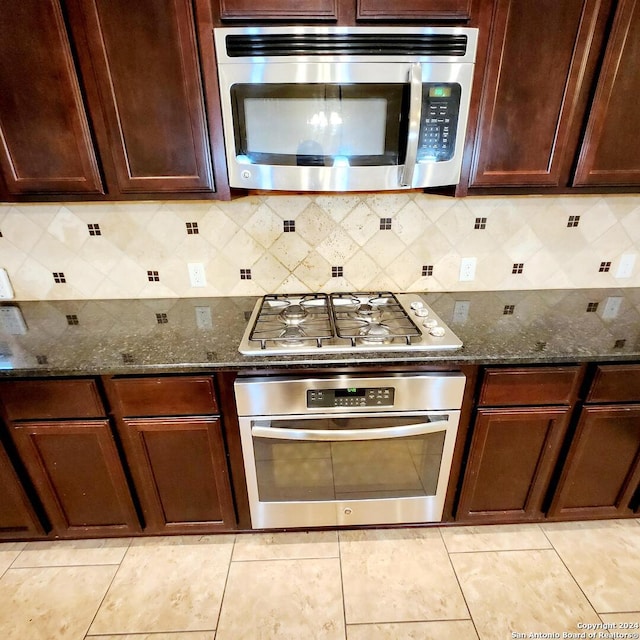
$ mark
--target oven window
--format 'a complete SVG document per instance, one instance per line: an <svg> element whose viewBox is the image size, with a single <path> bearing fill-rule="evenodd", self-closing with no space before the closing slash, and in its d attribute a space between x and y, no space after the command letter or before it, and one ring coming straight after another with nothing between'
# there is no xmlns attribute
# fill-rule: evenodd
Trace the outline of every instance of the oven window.
<svg viewBox="0 0 640 640"><path fill-rule="evenodd" d="M236 155L248 163L270 165L327 166L374 166L403 164L407 134L406 105L408 98L407 84L236 84L230 89L234 123Z"/></svg>
<svg viewBox="0 0 640 640"><path fill-rule="evenodd" d="M436 494L445 439L445 430L418 436L372 440L363 440L324 442L253 437L253 441L259 498L261 502L345 500L432 496ZM303 421L299 428L309 430L309 421ZM327 429L326 423L317 427ZM372 427L367 419L366 428ZM385 426L391 426L388 419Z"/></svg>

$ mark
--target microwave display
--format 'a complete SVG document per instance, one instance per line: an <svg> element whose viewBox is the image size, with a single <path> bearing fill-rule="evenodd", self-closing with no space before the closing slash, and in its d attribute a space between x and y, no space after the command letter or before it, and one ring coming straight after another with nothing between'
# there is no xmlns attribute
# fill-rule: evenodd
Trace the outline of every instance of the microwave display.
<svg viewBox="0 0 640 640"><path fill-rule="evenodd" d="M438 162L450 160L454 156L461 92L461 86L455 82L446 85L438 84L423 85L423 99L421 113L421 124L417 158L417 162L433 161Z"/></svg>

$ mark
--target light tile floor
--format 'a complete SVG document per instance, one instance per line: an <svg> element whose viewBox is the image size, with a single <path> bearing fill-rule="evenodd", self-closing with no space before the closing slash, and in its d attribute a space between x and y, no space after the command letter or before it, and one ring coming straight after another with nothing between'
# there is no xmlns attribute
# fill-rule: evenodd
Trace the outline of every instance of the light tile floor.
<svg viewBox="0 0 640 640"><path fill-rule="evenodd" d="M520 525L203 536L0 544L0 638L7 640L267 640L274 638L293 640L504 640L518 638L640 638L640 519Z"/></svg>

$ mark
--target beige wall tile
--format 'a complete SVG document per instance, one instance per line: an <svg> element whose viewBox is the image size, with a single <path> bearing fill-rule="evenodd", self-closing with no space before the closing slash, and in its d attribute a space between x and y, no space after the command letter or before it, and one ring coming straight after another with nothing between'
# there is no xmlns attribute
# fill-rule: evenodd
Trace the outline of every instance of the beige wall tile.
<svg viewBox="0 0 640 640"><path fill-rule="evenodd" d="M290 291L293 281L297 291L328 291L364 288L442 291L612 287L640 287L640 256L631 278L618 279L614 276L622 254L640 251L640 197L636 195L592 196L541 196L449 198L418 193L245 196L229 202L172 202L68 203L0 205L0 266L8 270L18 300L43 299L225 296ZM210 286L193 290L186 276L188 262L203 262ZM477 278L470 283L457 280L462 257L478 258ZM145 270L162 268L167 278L160 287L149 287L144 280ZM52 287L51 272L69 269L67 285ZM350 266L344 278L331 279L331 266ZM434 265L434 278L423 279L420 269L426 264ZM252 268L253 280L240 282L240 268ZM99 223L103 235L89 237L87 225ZM510 274L513 262L525 263L523 275ZM295 220L296 232L284 233L283 220ZM392 229L380 231L380 217L392 219ZM197 222L199 234L187 234L186 222ZM608 273L598 272L602 261L613 263ZM486 218L485 229L475 229L476 218ZM569 216L579 216L578 226L568 226Z"/></svg>

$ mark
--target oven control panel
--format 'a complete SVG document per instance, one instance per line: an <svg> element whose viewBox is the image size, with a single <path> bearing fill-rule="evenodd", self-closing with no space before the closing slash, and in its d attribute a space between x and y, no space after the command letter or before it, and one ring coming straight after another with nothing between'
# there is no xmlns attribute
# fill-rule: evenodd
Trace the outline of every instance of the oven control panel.
<svg viewBox="0 0 640 640"><path fill-rule="evenodd" d="M307 390L307 408L343 407L386 407L393 406L395 389L392 387L376 387L372 388L348 387L343 388Z"/></svg>

